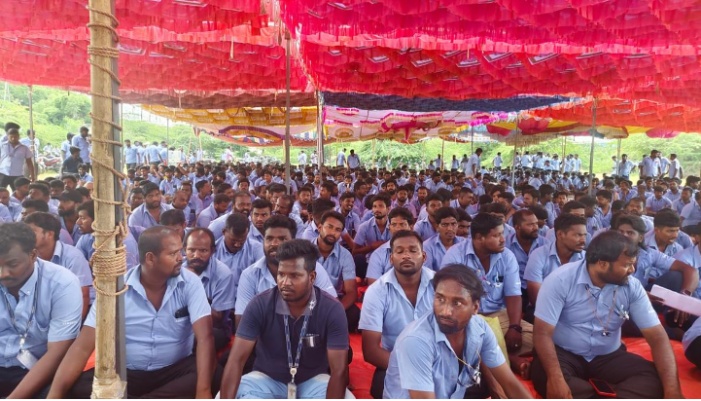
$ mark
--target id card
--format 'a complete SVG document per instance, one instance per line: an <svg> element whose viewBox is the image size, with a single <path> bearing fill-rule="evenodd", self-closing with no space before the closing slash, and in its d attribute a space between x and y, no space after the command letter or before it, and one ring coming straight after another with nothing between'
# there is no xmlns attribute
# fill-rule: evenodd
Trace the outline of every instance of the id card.
<svg viewBox="0 0 701 401"><path fill-rule="evenodd" d="M296 399L297 388L296 384L292 381L290 382L289 382L287 386L287 390L288 394L287 395L287 399Z"/></svg>
<svg viewBox="0 0 701 401"><path fill-rule="evenodd" d="M23 367L29 370L39 361L32 353L25 349L20 349L20 350L17 356L17 360L21 363Z"/></svg>

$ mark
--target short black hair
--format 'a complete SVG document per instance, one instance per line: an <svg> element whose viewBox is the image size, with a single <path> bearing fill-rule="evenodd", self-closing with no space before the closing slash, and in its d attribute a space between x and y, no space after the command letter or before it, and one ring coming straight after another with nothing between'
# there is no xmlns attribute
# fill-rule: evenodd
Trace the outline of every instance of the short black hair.
<svg viewBox="0 0 701 401"><path fill-rule="evenodd" d="M457 213L455 208L449 207L441 207L435 211L433 216L434 220L439 225L441 221L446 218L451 218L449 217L455 218L456 222L460 219Z"/></svg>
<svg viewBox="0 0 701 401"><path fill-rule="evenodd" d="M179 209L172 209L165 211L161 214L159 222L160 225L165 226L181 225L186 223L185 215L183 211Z"/></svg>
<svg viewBox="0 0 701 401"><path fill-rule="evenodd" d="M569 213L573 210L578 209L585 209L586 207L584 204L578 201L570 201L566 203L565 203L562 209L562 213Z"/></svg>
<svg viewBox="0 0 701 401"><path fill-rule="evenodd" d="M163 250L163 239L171 235L179 237L176 231L171 228L163 226L153 226L143 231L139 237L138 243L139 257L140 263L144 263L146 254L150 252L159 255Z"/></svg>
<svg viewBox="0 0 701 401"><path fill-rule="evenodd" d="M70 174L65 174L67 175L63 175L61 178L62 181L68 179L68 180L73 182L73 183L77 184L77 179L74 175ZM16 183L15 184L16 186Z"/></svg>
<svg viewBox="0 0 701 401"><path fill-rule="evenodd" d="M647 227L641 217L623 212L620 212L613 216L611 223L611 230L617 230L621 225L628 224L641 235L643 235L647 232Z"/></svg>
<svg viewBox="0 0 701 401"><path fill-rule="evenodd" d="M371 204L373 204L378 201L385 203L386 207L390 208L392 200L390 196L386 194L382 193L373 196Z"/></svg>
<svg viewBox="0 0 701 401"><path fill-rule="evenodd" d="M211 249L214 249L216 245L215 243L216 241L215 237L211 230L207 228L201 227L195 227L186 233L183 242L186 244L188 240L192 235L200 233L203 233L209 237L211 245ZM214 257L213 254L212 257Z"/></svg>
<svg viewBox="0 0 701 401"><path fill-rule="evenodd" d="M563 213L556 218L554 224L554 228L555 232L564 231L569 230L572 226L577 225L584 225L586 228L586 218L569 213Z"/></svg>
<svg viewBox="0 0 701 401"><path fill-rule="evenodd" d="M26 209L33 209L37 212L47 212L49 211L49 207L47 202L43 200L42 200L25 199L22 203L22 207Z"/></svg>
<svg viewBox="0 0 701 401"><path fill-rule="evenodd" d="M654 228L663 227L668 227L677 228L681 227L681 221L680 217L677 212L671 209L663 209L655 214L654 219Z"/></svg>
<svg viewBox="0 0 701 401"><path fill-rule="evenodd" d="M249 230L250 224L248 217L242 213L231 213L226 219L224 231L231 231L235 235L239 236L245 234Z"/></svg>
<svg viewBox="0 0 701 401"><path fill-rule="evenodd" d="M36 237L34 232L27 224L20 222L13 223L6 223L0 224L1 227L0 232L0 255L6 255L15 244L19 245L22 251L28 254L36 248Z"/></svg>
<svg viewBox="0 0 701 401"><path fill-rule="evenodd" d="M302 239L293 239L288 241L282 242L278 248L276 257L278 261L284 261L301 258L304 258L305 269L307 272L311 272L315 271L318 258L320 256L317 247L313 245L310 241Z"/></svg>
<svg viewBox="0 0 701 401"><path fill-rule="evenodd" d="M504 224L503 219L490 213L479 212L473 219L470 228L471 235L474 240L478 234L484 236L488 235L491 230L496 228L499 226Z"/></svg>
<svg viewBox="0 0 701 401"><path fill-rule="evenodd" d="M145 183L145 184L141 186L144 196L146 196L155 191L160 191L159 186L149 181Z"/></svg>
<svg viewBox="0 0 701 401"><path fill-rule="evenodd" d="M400 230L394 234L390 240L390 250L394 250L394 244L397 239L406 238L415 238L418 242L420 247L423 251L423 241L420 235L416 232L412 230Z"/></svg>
<svg viewBox="0 0 701 401"><path fill-rule="evenodd" d="M295 221L286 216L282 215L273 215L264 223L263 232L265 233L268 229L275 228L281 228L288 229L292 238L296 236L297 229L297 225Z"/></svg>
<svg viewBox="0 0 701 401"><path fill-rule="evenodd" d="M600 261L611 262L615 261L623 254L628 257L637 257L639 250L638 246L632 240L615 230L610 230L600 234L593 239L587 248L586 255L586 260L587 264L593 264Z"/></svg>
<svg viewBox="0 0 701 401"><path fill-rule="evenodd" d="M19 177L15 179L13 183L15 187L15 188L31 184L31 181L25 177Z"/></svg>
<svg viewBox="0 0 701 401"><path fill-rule="evenodd" d="M94 201L90 200L82 203L76 208L76 213L80 212L81 211L85 211L91 219L95 220L94 205Z"/></svg>
<svg viewBox="0 0 701 401"><path fill-rule="evenodd" d="M414 222L414 217L412 213L408 209L400 207L396 207L388 213L388 222L397 217L403 218L410 225L408 226L413 226Z"/></svg>
<svg viewBox="0 0 701 401"><path fill-rule="evenodd" d="M42 183L41 183L36 182L29 185L29 190L35 189L41 191L42 193L45 197L49 197L50 193L50 189L49 186Z"/></svg>
<svg viewBox="0 0 701 401"><path fill-rule="evenodd" d="M315 219L319 219L327 212L335 208L335 204L332 200L320 198L316 198L311 204L312 215Z"/></svg>
<svg viewBox="0 0 701 401"><path fill-rule="evenodd" d="M613 195L611 191L605 190L600 190L596 192L596 197L601 197L608 200L609 202L612 201L613 197Z"/></svg>
<svg viewBox="0 0 701 401"><path fill-rule="evenodd" d="M45 212L34 212L25 217L24 223L28 224L32 224L40 228L44 231L48 232L52 232L54 235L54 240L59 240L61 229L61 224L59 220L55 215Z"/></svg>
<svg viewBox="0 0 701 401"><path fill-rule="evenodd" d="M252 205L251 210L256 209L270 209L272 213L273 207L270 201L266 200L267 199L258 198L252 202Z"/></svg>
<svg viewBox="0 0 701 401"><path fill-rule="evenodd" d="M342 228L345 229L345 219L341 213L337 212L334 210L330 210L323 213L323 214L320 219L320 223L323 224L327 219L332 218L337 220L342 223Z"/></svg>
<svg viewBox="0 0 701 401"><path fill-rule="evenodd" d="M523 222L525 218L536 214L531 210L527 208L525 209L521 209L517 211L513 214L513 227L518 226Z"/></svg>
<svg viewBox="0 0 701 401"><path fill-rule="evenodd" d="M474 270L462 264L450 264L441 268L434 276L432 282L434 291L441 282L447 280L452 280L456 282L466 290L468 291L473 302L478 302L484 294L484 289L481 281L478 277Z"/></svg>

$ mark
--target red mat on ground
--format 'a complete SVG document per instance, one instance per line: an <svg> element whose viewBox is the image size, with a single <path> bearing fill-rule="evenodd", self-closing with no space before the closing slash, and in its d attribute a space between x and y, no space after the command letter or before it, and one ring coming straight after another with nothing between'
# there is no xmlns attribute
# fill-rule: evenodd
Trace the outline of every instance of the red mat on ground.
<svg viewBox="0 0 701 401"><path fill-rule="evenodd" d="M372 398L370 395L370 387L374 370L373 366L365 362L363 358L361 336L353 333L350 337L350 343L353 349L354 356L350 368L350 386L354 395L360 399L367 399ZM686 398L701 398L701 371L688 361L684 356L681 342L673 341L671 343L676 357L683 393ZM650 348L643 338L626 338L624 341L629 351L640 355L647 359L652 360ZM530 381L520 380L531 392L536 397L538 397Z"/></svg>

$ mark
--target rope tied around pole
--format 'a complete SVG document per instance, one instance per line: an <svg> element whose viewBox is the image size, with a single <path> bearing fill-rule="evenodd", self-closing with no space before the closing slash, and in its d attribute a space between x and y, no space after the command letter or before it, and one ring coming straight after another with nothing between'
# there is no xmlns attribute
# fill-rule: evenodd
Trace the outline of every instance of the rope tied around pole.
<svg viewBox="0 0 701 401"><path fill-rule="evenodd" d="M91 268L96 265L99 269L93 269L94 278L93 286L98 293L105 296L116 297L127 291L128 285L114 292L105 290L99 287L97 278L116 278L126 274L126 249L122 240L128 233L126 219L130 212L130 207L126 201L126 189L124 185L119 185L123 200L120 202L108 199L103 199L93 194L92 198L95 203L111 207L120 206L123 211L123 219L114 228L107 230L97 228L96 221L92 225L96 242L92 245L95 250L89 261ZM119 50L113 47L103 47L90 45L87 49L89 56L88 63L93 67L107 74L116 86L121 85L121 81L111 68L106 68L94 61L95 57L109 58L114 60L118 59ZM115 28L120 24L114 15L88 6L90 12L106 17L110 20L111 24L92 22L87 24L87 28L101 28L108 31L116 44L120 41ZM114 157L98 158L91 154L90 159L92 163L106 169L119 180L124 180L127 176L113 167L114 163ZM98 116L91 112L90 116L93 121L98 121L107 125L118 131L123 131L122 126L112 121ZM122 147L122 143L118 141L93 137L93 143L104 145ZM91 90L90 95L122 103L120 97L95 92ZM112 249L111 244L120 244ZM98 244L98 238L102 240Z"/></svg>

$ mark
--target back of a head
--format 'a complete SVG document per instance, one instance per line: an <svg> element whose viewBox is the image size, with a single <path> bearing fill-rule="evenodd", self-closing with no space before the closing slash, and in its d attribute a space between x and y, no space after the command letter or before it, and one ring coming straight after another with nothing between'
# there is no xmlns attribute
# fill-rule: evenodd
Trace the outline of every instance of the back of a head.
<svg viewBox="0 0 701 401"><path fill-rule="evenodd" d="M473 239L475 239L477 235L485 236L489 234L492 230L504 224L502 218L490 213L479 212L473 219L470 228L470 232Z"/></svg>
<svg viewBox="0 0 701 401"><path fill-rule="evenodd" d="M55 241L59 239L61 228L61 224L59 220L55 215L45 212L35 212L30 214L24 218L23 222L27 224L31 224L36 226L47 232L53 232Z"/></svg>
<svg viewBox="0 0 701 401"><path fill-rule="evenodd" d="M0 255L5 256L15 245L19 245L23 253L28 254L34 250L36 246L36 237L34 231L25 223L17 222L19 223L6 223L0 224Z"/></svg>
<svg viewBox="0 0 701 401"><path fill-rule="evenodd" d="M276 257L279 262L294 260L300 258L304 258L305 271L310 272L315 271L317 261L319 257L319 252L316 246L313 245L310 241L302 239L293 239L288 241L282 242L278 248Z"/></svg>
<svg viewBox="0 0 701 401"><path fill-rule="evenodd" d="M450 218L455 218L456 222L458 221L458 215L456 209L451 207L441 207L434 212L434 221L439 225L443 219Z"/></svg>
<svg viewBox="0 0 701 401"><path fill-rule="evenodd" d="M622 255L632 258L638 256L639 248L633 241L617 231L613 230L608 230L595 237L590 243L586 251L586 262L591 265L601 261L611 263L616 261Z"/></svg>
<svg viewBox="0 0 701 401"><path fill-rule="evenodd" d="M585 195L587 196L582 196L579 200L579 202L585 206L585 208L591 208L596 206L597 204L596 200L593 196Z"/></svg>
<svg viewBox="0 0 701 401"><path fill-rule="evenodd" d="M22 203L22 207L26 209L32 209L36 212L49 212L49 207L47 202L43 200L42 200L25 199Z"/></svg>
<svg viewBox="0 0 701 401"><path fill-rule="evenodd" d="M320 219L322 215L326 212L335 208L335 204L332 200L320 198L316 198L312 203L312 214L314 218Z"/></svg>

